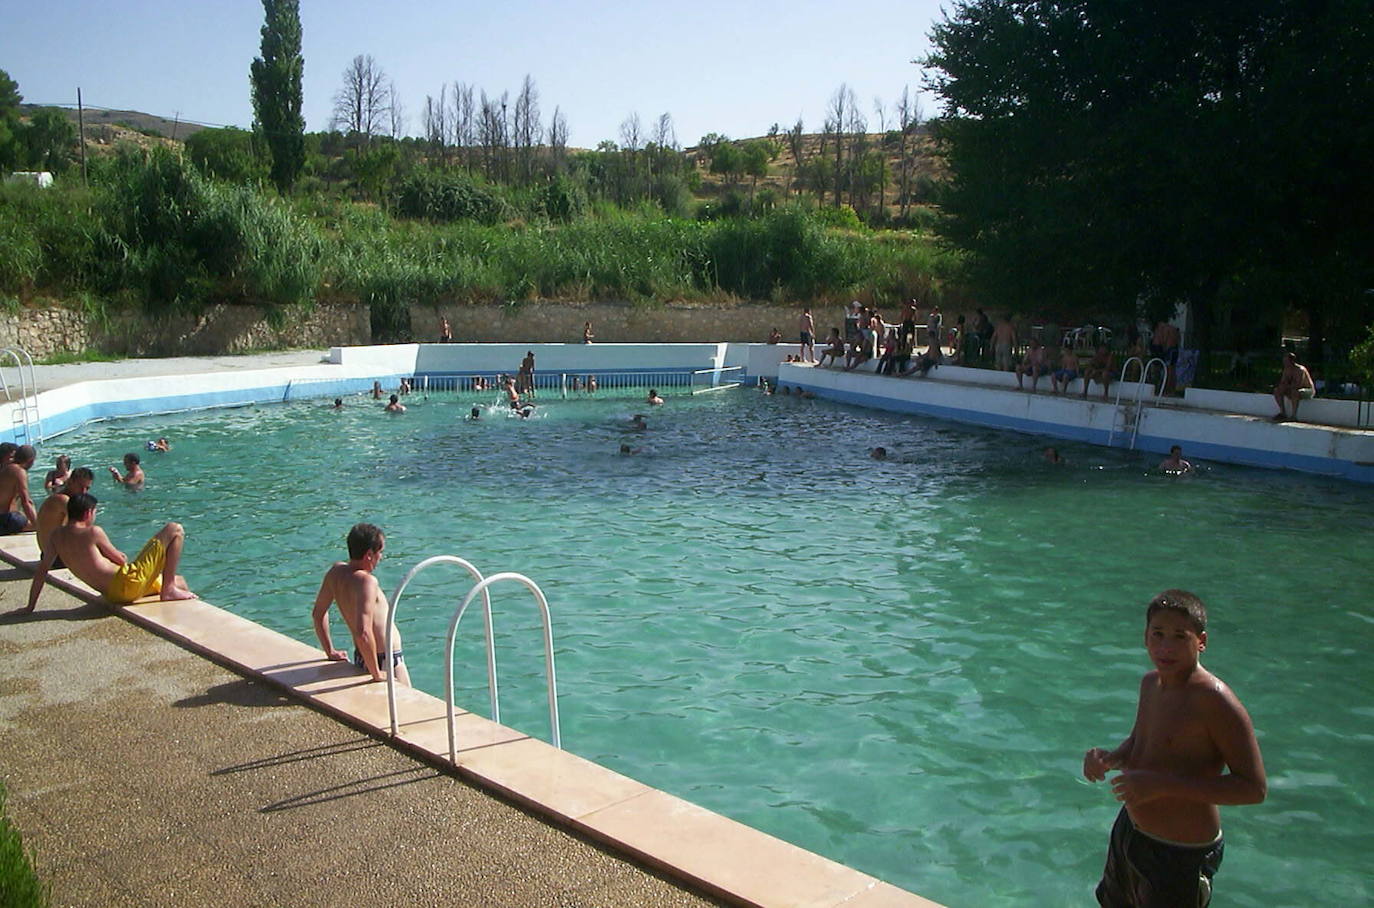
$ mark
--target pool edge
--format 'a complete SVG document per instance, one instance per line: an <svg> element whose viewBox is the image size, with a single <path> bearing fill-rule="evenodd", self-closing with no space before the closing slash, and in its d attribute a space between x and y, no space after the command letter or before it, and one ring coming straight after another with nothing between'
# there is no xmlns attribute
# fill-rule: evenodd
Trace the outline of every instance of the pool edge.
<svg viewBox="0 0 1374 908"><path fill-rule="evenodd" d="M120 617L240 675L273 685L296 701L375 738L412 757L523 807L547 822L574 830L595 842L711 896L739 905L840 906L912 906L939 908L939 904L525 735L459 709L459 763L449 763L443 701L418 691L398 691L399 737L390 735L385 686L362 681L349 664L326 662L316 649L204 601L165 603L147 599L109 610ZM32 532L0 538L0 559L32 574L38 553ZM104 604L99 595L63 570L50 575L50 585L84 602Z"/></svg>

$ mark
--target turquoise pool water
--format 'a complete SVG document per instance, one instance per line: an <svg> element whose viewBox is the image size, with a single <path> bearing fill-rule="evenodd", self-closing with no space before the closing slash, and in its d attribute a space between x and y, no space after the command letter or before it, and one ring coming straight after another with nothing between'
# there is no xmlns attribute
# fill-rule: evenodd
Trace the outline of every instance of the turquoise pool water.
<svg viewBox="0 0 1374 908"><path fill-rule="evenodd" d="M352 398L342 413L313 402L96 424L48 443L39 468L61 451L96 469L102 522L127 553L170 516L188 527L184 574L208 600L311 643L309 610L323 567L344 555L343 535L355 520L373 520L389 532L380 578L389 593L412 564L432 554L460 554L487 572L519 570L543 586L554 613L564 745L578 754L951 906L1090 904L1116 807L1107 788L1080 780L1081 754L1090 745L1114 745L1130 730L1138 678L1149 666L1140 645L1144 602L1169 585L1195 589L1213 609L1207 663L1245 700L1258 728L1272 787L1265 805L1223 809L1228 847L1216 897L1219 905L1362 904L1374 893L1364 848L1374 772L1373 565L1374 489L1300 476L1219 466L1180 481L1149 472L1157 457L1066 444L1067 467L1045 465L1039 439L742 390L686 397L650 411L631 396L548 402L538 419L465 421L471 396L410 397L410 413L386 417L373 402ZM529 595L514 586L495 589L505 722L547 739L541 648ZM440 654L448 617L468 588L457 574L434 568L408 590L399 618L416 684L442 694ZM466 617L458 654L459 702L487 712L480 621ZM104 468L157 434L173 440L171 454L144 454L149 486L137 495L112 488ZM865 456L878 443L899 457L881 464ZM650 414L646 433L627 428L632 412ZM621 457L622 442L645 450Z"/></svg>

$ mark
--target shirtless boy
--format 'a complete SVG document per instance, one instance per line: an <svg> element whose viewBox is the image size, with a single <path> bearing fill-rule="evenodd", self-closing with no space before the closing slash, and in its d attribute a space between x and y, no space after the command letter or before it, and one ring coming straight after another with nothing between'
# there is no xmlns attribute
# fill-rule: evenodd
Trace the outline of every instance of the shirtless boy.
<svg viewBox="0 0 1374 908"><path fill-rule="evenodd" d="M0 466L0 535L8 535L33 529L37 519L35 509L28 491L28 469L32 466L36 453L31 445L23 445L14 450L12 460Z"/></svg>
<svg viewBox="0 0 1374 908"><path fill-rule="evenodd" d="M1086 399L1091 381L1096 381L1102 385L1102 398L1105 402L1108 398L1109 383L1113 380L1116 367L1115 358L1107 346L1099 344L1093 356L1084 368L1083 373L1083 385L1082 398Z"/></svg>
<svg viewBox="0 0 1374 908"><path fill-rule="evenodd" d="M94 474L89 468L79 467L71 472L64 488L56 491L46 499L38 511L35 527L37 540L41 553L45 553L48 548L50 534L68 521L67 508L71 495L88 493L93 483Z"/></svg>
<svg viewBox="0 0 1374 908"><path fill-rule="evenodd" d="M1306 367L1299 363L1295 354L1287 351L1284 356L1283 368L1279 381L1274 390L1273 396L1278 406L1279 411L1272 419L1280 422L1290 419L1296 420L1299 402L1315 397L1315 385L1310 373ZM1289 402L1292 412L1291 417L1287 413L1284 406L1285 400Z"/></svg>
<svg viewBox="0 0 1374 908"><path fill-rule="evenodd" d="M329 626L329 607L336 602L355 643L353 663L359 670L367 672L373 682L387 679L379 665L390 664L398 683L410 685L408 671L404 663L399 630L393 634L394 649L389 660L379 660L379 653L385 644L390 607L373 573L383 555L386 540L380 528L368 523L359 523L352 528L347 537L349 561L335 563L325 574L312 611L312 619L317 636L327 658L333 661L348 661L347 653L333 647Z"/></svg>
<svg viewBox="0 0 1374 908"><path fill-rule="evenodd" d="M1043 344L1037 339L1032 338L1026 355L1021 363L1017 365L1015 369L1018 385L1018 390L1024 390L1023 377L1028 374L1032 377L1031 393L1036 393L1039 378L1050 370Z"/></svg>
<svg viewBox="0 0 1374 908"><path fill-rule="evenodd" d="M808 306L799 318L799 336L801 361L809 363L815 363L815 351L814 347L815 337L815 330L814 319Z"/></svg>
<svg viewBox="0 0 1374 908"><path fill-rule="evenodd" d="M823 349L818 362L818 366L824 366L826 358L830 357L830 366L835 366L839 359L845 355L845 345L838 328L832 328L827 347Z"/></svg>
<svg viewBox="0 0 1374 908"><path fill-rule="evenodd" d="M1015 340L1015 332L1011 322L1003 315L998 320L992 334L992 341L995 354L995 368L999 371L1012 371L1012 350Z"/></svg>
<svg viewBox="0 0 1374 908"><path fill-rule="evenodd" d="M113 480L131 490L138 490L143 488L146 478L140 464L140 459L137 454L131 452L124 455L122 461L127 474L121 475L116 467L110 467L109 470Z"/></svg>
<svg viewBox="0 0 1374 908"><path fill-rule="evenodd" d="M1175 445L1170 448L1170 456L1162 461L1159 466L1160 471L1166 473L1180 475L1191 472L1193 468L1190 462L1183 459L1181 446Z"/></svg>
<svg viewBox="0 0 1374 908"><path fill-rule="evenodd" d="M111 543L104 530L94 524L98 500L87 492L70 495L67 505L68 523L53 530L31 585L27 606L19 611L23 613L33 612L46 579L59 557L63 565L112 604L125 605L143 596L158 592L160 600L169 601L196 598L182 577L175 573L183 549L185 535L181 524L169 522L148 541L132 562Z"/></svg>
<svg viewBox="0 0 1374 908"><path fill-rule="evenodd" d="M1052 383L1052 394L1067 393L1071 382L1079 377L1079 362L1077 354L1068 346L1062 346L1060 355L1059 366L1051 375Z"/></svg>
<svg viewBox="0 0 1374 908"><path fill-rule="evenodd" d="M1124 804L1112 829L1103 877L1095 893L1102 906L1206 906L1210 900L1213 876L1221 863L1223 847L1218 805L1255 804L1265 800L1268 783L1249 714L1229 687L1199 664L1207 643L1205 606L1195 594L1172 588L1156 596L1147 608L1144 644L1155 669L1142 678L1135 724L1131 734L1113 750L1091 748L1084 757L1084 776L1090 781L1102 781L1110 770L1121 770L1111 781L1115 797Z"/></svg>
<svg viewBox="0 0 1374 908"><path fill-rule="evenodd" d="M646 399L646 403L653 406L660 406L665 403L664 399L658 394L657 390L651 388L648 393Z"/></svg>
<svg viewBox="0 0 1374 908"><path fill-rule="evenodd" d="M407 408L399 402L399 397L395 394L389 395L389 402L384 406L384 411L390 413L405 413Z"/></svg>

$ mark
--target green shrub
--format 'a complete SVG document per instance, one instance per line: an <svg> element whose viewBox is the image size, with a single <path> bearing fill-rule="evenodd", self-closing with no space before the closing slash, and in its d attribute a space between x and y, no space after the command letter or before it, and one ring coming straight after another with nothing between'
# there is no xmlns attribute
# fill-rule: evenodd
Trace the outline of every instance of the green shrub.
<svg viewBox="0 0 1374 908"><path fill-rule="evenodd" d="M445 222L467 220L490 225L503 221L509 214L511 208L494 188L462 172L416 169L400 181L392 199L393 208L399 216Z"/></svg>

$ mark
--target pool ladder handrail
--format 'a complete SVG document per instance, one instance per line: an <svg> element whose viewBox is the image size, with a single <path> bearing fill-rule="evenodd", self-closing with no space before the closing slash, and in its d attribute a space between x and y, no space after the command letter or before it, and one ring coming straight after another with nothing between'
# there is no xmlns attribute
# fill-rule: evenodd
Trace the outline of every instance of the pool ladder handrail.
<svg viewBox="0 0 1374 908"><path fill-rule="evenodd" d="M389 611L385 650L388 655L393 652L392 643L398 606L407 584L422 570L436 563L450 563L465 568L476 582L455 612L449 626L446 650L446 707L450 762L457 762L454 691L453 678L453 654L458 623L476 596L482 595L485 626L489 692L492 721L500 723L499 695L489 588L494 583L514 580L525 586L534 596L541 615L544 634L547 692L553 746L561 748L561 736L557 704L557 687L550 613L546 597L538 585L524 575L512 572L502 572L486 577L471 563L457 556L441 555L427 558L411 569L403 579L392 597ZM388 702L392 737L399 736L399 727L396 704L394 673L388 670L387 679Z"/></svg>
<svg viewBox="0 0 1374 908"><path fill-rule="evenodd" d="M1162 358L1154 357L1146 362L1139 356L1132 356L1123 363L1121 374L1114 402L1114 410L1112 424L1108 439L1107 446L1112 448L1117 427L1117 418L1123 411L1121 405L1122 392L1128 370L1132 362L1137 363L1141 369L1139 381L1135 383L1134 397L1128 402L1127 417L1123 426L1123 433L1128 425L1131 430L1130 449L1134 451L1138 435L1142 412L1142 397L1150 367L1157 362L1163 371L1159 388L1152 397L1150 401L1157 403L1163 388L1167 382L1169 365Z"/></svg>
<svg viewBox="0 0 1374 908"><path fill-rule="evenodd" d="M0 385L3 389L6 399L12 401L8 382L4 378L5 359L13 358L19 375L20 395L19 409L12 413L12 429L17 440L20 435L20 426L26 443L33 444L40 444L44 438L41 417L38 404L36 376L32 356L21 346L0 348ZM31 412L37 428L37 440L35 440L30 419ZM25 363L28 370L28 381L25 380Z"/></svg>

